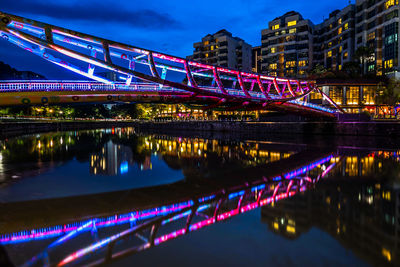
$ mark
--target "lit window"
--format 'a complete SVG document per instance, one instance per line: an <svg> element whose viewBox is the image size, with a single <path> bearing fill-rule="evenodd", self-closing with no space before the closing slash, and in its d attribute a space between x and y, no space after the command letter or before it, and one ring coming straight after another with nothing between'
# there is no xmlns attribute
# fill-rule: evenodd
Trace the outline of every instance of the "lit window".
<svg viewBox="0 0 400 267"><path fill-rule="evenodd" d="M343 48L341 45L339 48L339 53L341 53Z"/></svg>
<svg viewBox="0 0 400 267"><path fill-rule="evenodd" d="M342 28L341 26L338 30L338 34L341 34L342 32Z"/></svg>
<svg viewBox="0 0 400 267"><path fill-rule="evenodd" d="M341 25L342 23L342 19L341 17L338 21L338 24Z"/></svg>
<svg viewBox="0 0 400 267"><path fill-rule="evenodd" d="M209 41L205 41L203 44L204 46L209 45Z"/></svg>
<svg viewBox="0 0 400 267"><path fill-rule="evenodd" d="M345 23L344 28L344 30L348 30L348 25L349 27L348 23Z"/></svg>
<svg viewBox="0 0 400 267"><path fill-rule="evenodd" d="M375 31L370 33L369 33L367 37L368 42L369 41L375 39Z"/></svg>
<svg viewBox="0 0 400 267"><path fill-rule="evenodd" d="M293 29L289 29L289 33L291 34L296 33L296 28L291 28Z"/></svg>
<svg viewBox="0 0 400 267"><path fill-rule="evenodd" d="M393 68L393 59L389 59L391 60L386 60L384 63L385 69L388 69Z"/></svg>
<svg viewBox="0 0 400 267"><path fill-rule="evenodd" d="M343 96L343 89L342 87L338 87L334 86L329 88L329 96L335 103L340 105L342 104Z"/></svg>
<svg viewBox="0 0 400 267"><path fill-rule="evenodd" d="M272 70L276 70L277 68L277 63L273 63L275 64L270 64L269 68Z"/></svg>
<svg viewBox="0 0 400 267"><path fill-rule="evenodd" d="M211 50L214 50L214 46L211 46Z"/></svg>
<svg viewBox="0 0 400 267"><path fill-rule="evenodd" d="M328 47L331 47L332 46L332 42L329 42L328 45Z"/></svg>
<svg viewBox="0 0 400 267"><path fill-rule="evenodd" d="M332 51L328 51L327 56L328 57L332 57Z"/></svg>
<svg viewBox="0 0 400 267"><path fill-rule="evenodd" d="M382 254L386 259L386 260L390 262L392 257L391 256L391 252L385 248L382 248Z"/></svg>
<svg viewBox="0 0 400 267"><path fill-rule="evenodd" d="M209 56L208 52L207 54L206 52L205 57L208 58Z"/></svg>
<svg viewBox="0 0 400 267"><path fill-rule="evenodd" d="M333 25L331 23L329 26L329 29L332 29Z"/></svg>
<svg viewBox="0 0 400 267"><path fill-rule="evenodd" d="M280 28L280 26L281 25L277 24L272 26L272 30L276 30Z"/></svg>
<svg viewBox="0 0 400 267"><path fill-rule="evenodd" d="M289 21L287 24L288 27L295 26L297 23L297 21Z"/></svg>
<svg viewBox="0 0 400 267"><path fill-rule="evenodd" d="M276 47L272 47L271 49L271 53L276 53Z"/></svg>
<svg viewBox="0 0 400 267"><path fill-rule="evenodd" d="M342 65L338 65L338 70L341 71L342 69Z"/></svg>
<svg viewBox="0 0 400 267"><path fill-rule="evenodd" d="M343 56L343 59L347 59L348 57L348 52L345 52Z"/></svg>
<svg viewBox="0 0 400 267"><path fill-rule="evenodd" d="M303 67L307 65L307 64L306 60L302 60L298 62L298 66L301 67Z"/></svg>
<svg viewBox="0 0 400 267"><path fill-rule="evenodd" d="M347 104L350 105L358 105L359 103L359 92L360 88L358 87L349 87L348 89L347 87L346 94Z"/></svg>
<svg viewBox="0 0 400 267"><path fill-rule="evenodd" d="M398 0L389 0L385 2L385 8L387 9L391 7L391 6L398 5Z"/></svg>
<svg viewBox="0 0 400 267"><path fill-rule="evenodd" d="M286 64L286 68L295 67L296 65L296 61L287 61Z"/></svg>

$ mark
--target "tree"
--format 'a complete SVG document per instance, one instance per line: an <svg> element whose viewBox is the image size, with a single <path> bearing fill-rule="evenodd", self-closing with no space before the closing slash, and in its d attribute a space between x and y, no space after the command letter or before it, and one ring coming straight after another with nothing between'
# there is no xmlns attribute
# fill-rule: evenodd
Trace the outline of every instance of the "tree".
<svg viewBox="0 0 400 267"><path fill-rule="evenodd" d="M351 76L352 78L360 76L360 67L359 63L358 63L354 61L348 61L350 62L345 62L343 65L342 71L348 74L350 78Z"/></svg>
<svg viewBox="0 0 400 267"><path fill-rule="evenodd" d="M376 101L378 105L388 105L392 107L395 107L400 101L400 81L393 78L389 80L385 83L381 84L378 88L377 96Z"/></svg>

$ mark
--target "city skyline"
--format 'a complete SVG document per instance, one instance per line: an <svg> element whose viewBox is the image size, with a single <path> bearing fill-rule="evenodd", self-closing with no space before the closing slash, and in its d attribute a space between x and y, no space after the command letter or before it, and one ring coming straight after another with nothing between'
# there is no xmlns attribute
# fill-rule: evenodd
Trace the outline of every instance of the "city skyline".
<svg viewBox="0 0 400 267"><path fill-rule="evenodd" d="M193 52L193 44L202 36L225 28L244 40L253 46L259 45L261 41L261 29L265 28L269 21L290 10L296 10L315 23L322 22L323 18L327 18L331 11L342 8L347 5L348 1L337 1L333 3L312 3L315 8L312 10L307 8L309 4L284 2L270 1L266 3L255 1L250 5L244 1L235 1L229 6L230 11L221 14L220 10L224 4L212 3L208 4L204 2L199 3L195 1L191 6L186 6L176 1L172 3L158 3L154 1L150 3L130 3L133 9L123 9L128 6L120 1L114 1L112 6L106 3L98 4L91 2L80 3L76 1L60 2L49 1L46 5L41 2L24 0L17 3L2 3L2 11L46 22L79 31L96 35L129 44L182 57L189 55ZM42 70L38 72L50 78L75 78L80 77L57 68L46 62L39 62L35 56L22 53L16 48L4 42L0 42L0 61L13 62L12 66L20 70L31 70L37 66ZM100 22L104 23L102 28L98 26ZM268 8L274 6L273 10ZM211 4L214 8L209 8ZM134 34L134 39L130 38Z"/></svg>

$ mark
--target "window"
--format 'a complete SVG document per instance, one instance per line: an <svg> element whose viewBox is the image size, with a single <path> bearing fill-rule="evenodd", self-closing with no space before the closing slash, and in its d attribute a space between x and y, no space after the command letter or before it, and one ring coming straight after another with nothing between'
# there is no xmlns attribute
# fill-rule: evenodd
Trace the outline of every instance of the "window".
<svg viewBox="0 0 400 267"><path fill-rule="evenodd" d="M343 101L343 88L341 87L333 86L329 88L329 96L336 104L341 105Z"/></svg>
<svg viewBox="0 0 400 267"><path fill-rule="evenodd" d="M367 37L368 42L369 41L375 39L375 31L370 33L369 33Z"/></svg>
<svg viewBox="0 0 400 267"><path fill-rule="evenodd" d="M345 52L343 55L343 59L347 59L348 57L348 52Z"/></svg>
<svg viewBox="0 0 400 267"><path fill-rule="evenodd" d="M320 100L322 99L322 95L318 92L313 91L313 92L310 93L310 99L313 100Z"/></svg>
<svg viewBox="0 0 400 267"><path fill-rule="evenodd" d="M338 30L338 34L341 34L342 32L342 28L341 26Z"/></svg>
<svg viewBox="0 0 400 267"><path fill-rule="evenodd" d="M277 63L273 63L275 64L270 64L269 67L271 70L276 70L277 68Z"/></svg>
<svg viewBox="0 0 400 267"><path fill-rule="evenodd" d="M386 37L385 38L385 45L389 45L393 43L397 43L398 39L398 37L397 33Z"/></svg>
<svg viewBox="0 0 400 267"><path fill-rule="evenodd" d="M214 50L214 46L212 44L211 49L212 50Z"/></svg>
<svg viewBox="0 0 400 267"><path fill-rule="evenodd" d="M289 29L289 33L291 34L296 33L296 28L291 28L293 29Z"/></svg>
<svg viewBox="0 0 400 267"><path fill-rule="evenodd" d="M286 64L286 68L295 67L296 65L296 61L287 61Z"/></svg>
<svg viewBox="0 0 400 267"><path fill-rule="evenodd" d="M341 45L339 48L339 53L341 53L343 48Z"/></svg>
<svg viewBox="0 0 400 267"><path fill-rule="evenodd" d="M391 7L391 6L398 5L398 0L387 0L385 3L385 8L387 9Z"/></svg>
<svg viewBox="0 0 400 267"><path fill-rule="evenodd" d="M365 104L368 105L373 105L375 104L374 97L375 93L374 91L374 87L370 86L363 86L363 99Z"/></svg>
<svg viewBox="0 0 400 267"><path fill-rule="evenodd" d="M328 51L327 53L327 57L332 57L332 51Z"/></svg>
<svg viewBox="0 0 400 267"><path fill-rule="evenodd" d="M298 66L301 67L303 67L307 65L307 64L306 60L302 60L298 62Z"/></svg>
<svg viewBox="0 0 400 267"><path fill-rule="evenodd" d="M295 26L297 23L297 21L289 21L287 24L288 27Z"/></svg>
<svg viewBox="0 0 400 267"><path fill-rule="evenodd" d="M346 96L348 106L349 105L358 105L359 103L359 87L358 87L352 86L354 87L348 87L346 91Z"/></svg>
<svg viewBox="0 0 400 267"><path fill-rule="evenodd" d="M348 30L349 26L348 28L349 24L347 23L345 23L344 28L344 30Z"/></svg>
<svg viewBox="0 0 400 267"><path fill-rule="evenodd" d="M209 41L205 41L203 44L204 46L209 45Z"/></svg>
<svg viewBox="0 0 400 267"><path fill-rule="evenodd" d="M329 42L328 45L328 47L332 47L332 42Z"/></svg>
<svg viewBox="0 0 400 267"><path fill-rule="evenodd" d="M271 49L271 53L276 53L276 47L272 47Z"/></svg>
<svg viewBox="0 0 400 267"><path fill-rule="evenodd" d="M368 65L368 72L373 72L375 70L375 66L373 63L372 65Z"/></svg>
<svg viewBox="0 0 400 267"><path fill-rule="evenodd" d="M280 28L280 26L281 25L277 24L272 26L272 30L276 30Z"/></svg>
<svg viewBox="0 0 400 267"><path fill-rule="evenodd" d="M342 69L342 65L338 65L338 70L341 71Z"/></svg>
<svg viewBox="0 0 400 267"><path fill-rule="evenodd" d="M338 23L340 26L342 23L342 18L339 18Z"/></svg>
<svg viewBox="0 0 400 267"><path fill-rule="evenodd" d="M208 52L207 54L206 52L205 57L208 58L209 56Z"/></svg>
<svg viewBox="0 0 400 267"><path fill-rule="evenodd" d="M393 68L393 59L389 59L391 60L387 60L384 62L384 66L386 70L387 69Z"/></svg>

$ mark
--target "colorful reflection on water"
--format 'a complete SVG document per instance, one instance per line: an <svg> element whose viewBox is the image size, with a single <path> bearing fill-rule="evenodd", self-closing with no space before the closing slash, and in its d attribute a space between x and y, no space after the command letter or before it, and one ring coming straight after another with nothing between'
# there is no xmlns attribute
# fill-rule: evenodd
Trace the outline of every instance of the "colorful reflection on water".
<svg viewBox="0 0 400 267"><path fill-rule="evenodd" d="M342 147L319 147L312 144L285 143L251 140L222 140L136 133L133 128L122 128L40 134L0 140L0 206L3 211L0 215L0 257L15 265L34 266L94 265L107 264L124 266L129 264L154 265L165 263L161 258L172 253L186 252L179 261L171 260L166 263L184 265L203 265L205 260L212 265L231 264L264 266L266 261L256 261L257 257L264 259L269 255L272 265L327 265L398 265L400 249L400 165L399 151ZM200 257L205 253L208 258L190 263L193 257ZM259 247L260 242L268 242L265 246L272 249L265 251ZM285 255L277 253L276 248L290 252ZM242 259L250 254L254 256L246 262ZM239 240L234 244L228 240Z"/></svg>

